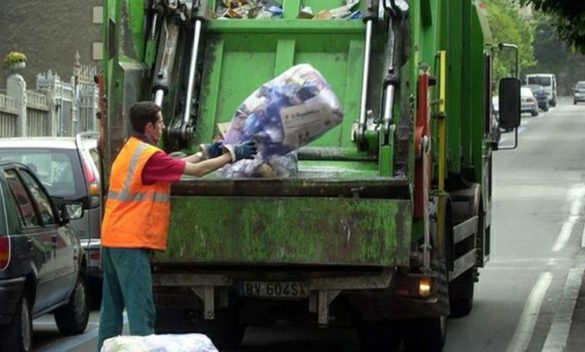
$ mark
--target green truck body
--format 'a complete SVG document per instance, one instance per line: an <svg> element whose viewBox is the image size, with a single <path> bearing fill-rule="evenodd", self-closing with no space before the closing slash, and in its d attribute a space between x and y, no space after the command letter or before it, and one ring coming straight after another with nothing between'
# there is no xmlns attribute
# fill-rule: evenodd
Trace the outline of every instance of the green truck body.
<svg viewBox="0 0 585 352"><path fill-rule="evenodd" d="M165 313L189 311L190 322L210 334L222 347L237 346L245 325L266 324L282 318L313 315L315 324L324 325L346 321L359 327L371 324L413 324L429 331L428 338L399 335L368 328L360 329L364 348L395 338L422 350L440 350L444 342L444 317L470 313L477 270L489 257L492 152L496 149L491 108L491 40L481 1L463 0L360 1L353 10L360 9L363 19L316 20L299 18L300 9L309 5L314 13L344 5L340 0L282 0L283 18L261 19L215 19L212 15L221 1L189 1L105 0L103 81L104 117L102 121L105 174L128 133L127 108L138 99L160 101L168 130L163 142L166 151L195 151L198 144L211 141L232 118L239 104L257 88L295 64L308 63L320 71L340 100L344 114L343 122L298 152L298 175L286 178L225 179L214 174L198 179L186 179L172 186L172 216L167 250L156 255L153 264L155 296L159 310L159 331L165 331Z"/></svg>

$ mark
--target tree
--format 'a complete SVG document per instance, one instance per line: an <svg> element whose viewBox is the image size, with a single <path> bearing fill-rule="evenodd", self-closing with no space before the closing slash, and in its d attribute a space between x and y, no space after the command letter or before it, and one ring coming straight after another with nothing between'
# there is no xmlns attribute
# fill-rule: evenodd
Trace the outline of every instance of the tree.
<svg viewBox="0 0 585 352"><path fill-rule="evenodd" d="M572 95L571 89L574 87L576 82L585 76L585 61L583 55L577 53L564 42L559 40L553 27L553 19L548 15L538 11L534 16L534 20L536 27L534 46L534 53L538 62L537 65L524 71L523 73L543 73L541 72L553 73L557 75L558 91L559 95Z"/></svg>
<svg viewBox="0 0 585 352"><path fill-rule="evenodd" d="M524 5L533 4L535 9L542 11L553 16L557 34L559 38L582 53L585 53L585 21L582 20L585 16L585 1L579 0L519 0Z"/></svg>
<svg viewBox="0 0 585 352"><path fill-rule="evenodd" d="M494 43L509 43L518 45L519 62L520 70L530 67L535 65L533 42L534 36L534 26L521 18L517 5L511 5L509 0L483 0L487 11L487 15L493 37ZM503 77L510 76L513 72L515 64L515 59L511 51L504 51L497 53L494 62L494 77L496 81Z"/></svg>

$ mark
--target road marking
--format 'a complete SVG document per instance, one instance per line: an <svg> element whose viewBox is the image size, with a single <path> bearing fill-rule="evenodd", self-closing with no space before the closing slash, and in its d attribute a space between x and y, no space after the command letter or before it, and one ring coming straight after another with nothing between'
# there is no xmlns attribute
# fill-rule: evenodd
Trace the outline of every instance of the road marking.
<svg viewBox="0 0 585 352"><path fill-rule="evenodd" d="M585 226L583 229L581 243L581 248L585 248Z"/></svg>
<svg viewBox="0 0 585 352"><path fill-rule="evenodd" d="M564 288L562 297L556 305L556 309L551 326L543 347L542 352L563 352L566 346L572 321L573 311L578 298L583 276L585 269L584 267L570 269Z"/></svg>
<svg viewBox="0 0 585 352"><path fill-rule="evenodd" d="M531 291L526 302L517 327L511 342L507 348L507 352L521 352L526 351L530 341L537 321L544 297L552 281L553 275L549 272L545 272L540 274L538 279Z"/></svg>
<svg viewBox="0 0 585 352"><path fill-rule="evenodd" d="M572 186L569 190L567 195L567 199L570 203L570 211L569 215L567 219L563 224L552 249L553 252L557 252L562 250L564 248L571 236L572 231L575 224L578 220L580 216L580 212L583 204L583 198L585 195L585 185L581 183Z"/></svg>

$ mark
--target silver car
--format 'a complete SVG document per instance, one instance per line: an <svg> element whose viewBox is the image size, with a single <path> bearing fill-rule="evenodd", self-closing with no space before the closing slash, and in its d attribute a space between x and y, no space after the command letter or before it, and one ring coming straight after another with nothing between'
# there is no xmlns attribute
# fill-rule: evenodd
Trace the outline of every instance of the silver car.
<svg viewBox="0 0 585 352"><path fill-rule="evenodd" d="M579 81L573 90L574 96L573 104L575 105L580 102L585 102L585 81Z"/></svg>
<svg viewBox="0 0 585 352"><path fill-rule="evenodd" d="M538 107L538 102L531 89L524 85L521 89L521 113L530 112L532 116L538 116L539 112Z"/></svg>
<svg viewBox="0 0 585 352"><path fill-rule="evenodd" d="M27 165L37 176L53 199L60 200L64 202L79 201L83 203L84 214L80 219L72 220L71 224L77 235L85 252L87 265L87 274L90 285L90 292L93 307L98 306L101 299L100 243L102 204L101 199L100 165L98 149L98 133L82 133L75 137L34 137L4 138L0 139L0 161L14 161Z"/></svg>

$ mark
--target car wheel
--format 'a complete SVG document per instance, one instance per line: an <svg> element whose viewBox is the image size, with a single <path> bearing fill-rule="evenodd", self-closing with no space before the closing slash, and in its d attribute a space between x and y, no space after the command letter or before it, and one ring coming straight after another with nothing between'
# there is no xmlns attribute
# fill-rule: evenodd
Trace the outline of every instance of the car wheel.
<svg viewBox="0 0 585 352"><path fill-rule="evenodd" d="M1 350L4 352L21 352L23 351L28 352L33 350L32 341L32 323L31 308L26 297L23 297L20 302L19 309L9 324L0 326L0 330Z"/></svg>
<svg viewBox="0 0 585 352"><path fill-rule="evenodd" d="M85 278L80 276L77 281L68 303L56 310L54 314L57 326L61 334L70 335L80 334L84 332L87 326L89 315L88 288Z"/></svg>
<svg viewBox="0 0 585 352"><path fill-rule="evenodd" d="M538 110L539 109L534 109L536 110L531 111L531 116L537 116L539 115Z"/></svg>
<svg viewBox="0 0 585 352"><path fill-rule="evenodd" d="M577 105L577 101L575 99L573 103L575 105Z"/></svg>

